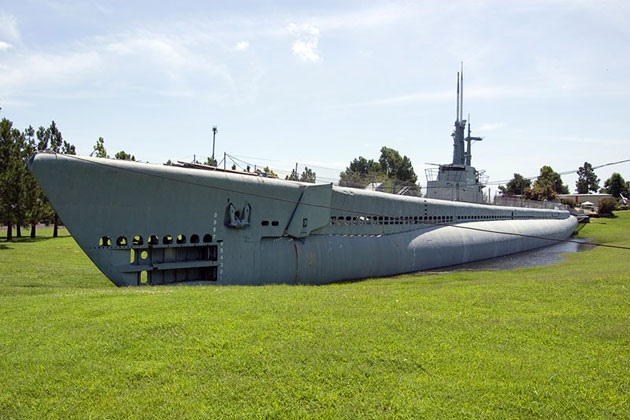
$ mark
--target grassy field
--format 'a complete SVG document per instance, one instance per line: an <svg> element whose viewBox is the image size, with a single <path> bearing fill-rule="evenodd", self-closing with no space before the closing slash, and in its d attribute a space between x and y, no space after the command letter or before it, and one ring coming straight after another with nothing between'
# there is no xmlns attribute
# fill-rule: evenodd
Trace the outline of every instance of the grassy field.
<svg viewBox="0 0 630 420"><path fill-rule="evenodd" d="M600 248L567 256L567 261L546 267L503 272L467 272L433 275L412 275L325 286L205 287L115 288L91 263L64 230L64 237L0 243L0 418L384 418L630 418L630 250ZM611 244L630 246L630 212L613 219L601 219L586 227L580 236Z"/></svg>

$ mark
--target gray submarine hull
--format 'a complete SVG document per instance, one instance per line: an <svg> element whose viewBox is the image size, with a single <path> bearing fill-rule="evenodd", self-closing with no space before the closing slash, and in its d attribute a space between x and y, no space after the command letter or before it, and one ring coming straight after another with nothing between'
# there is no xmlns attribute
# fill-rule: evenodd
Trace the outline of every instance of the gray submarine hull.
<svg viewBox="0 0 630 420"><path fill-rule="evenodd" d="M393 275L458 264L516 253L548 245L572 236L578 220L563 209L535 209L495 206L404 196L338 187L328 184L311 184L273 179L230 171L206 170L46 153L40 153L30 159L29 167L75 240L97 267L117 286L173 284L317 284Z"/></svg>

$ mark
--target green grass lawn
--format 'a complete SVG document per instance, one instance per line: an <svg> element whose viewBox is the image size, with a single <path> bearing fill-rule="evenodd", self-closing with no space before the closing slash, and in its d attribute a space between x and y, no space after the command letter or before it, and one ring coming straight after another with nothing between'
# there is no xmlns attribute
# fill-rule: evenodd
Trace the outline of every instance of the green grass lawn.
<svg viewBox="0 0 630 420"><path fill-rule="evenodd" d="M115 288L91 263L64 230L61 237L0 243L0 418L382 418L630 418L630 250L604 248L568 255L566 261L546 267L502 272L467 272L425 275L411 275L324 286L204 287L165 287ZM585 227L580 236L611 244L630 246L630 211L614 219L600 219Z"/></svg>

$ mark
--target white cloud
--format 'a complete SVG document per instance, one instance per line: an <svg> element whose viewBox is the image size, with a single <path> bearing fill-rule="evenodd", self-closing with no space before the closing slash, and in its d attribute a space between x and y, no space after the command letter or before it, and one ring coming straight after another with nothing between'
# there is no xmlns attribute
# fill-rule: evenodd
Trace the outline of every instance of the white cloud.
<svg viewBox="0 0 630 420"><path fill-rule="evenodd" d="M0 41L0 51L8 49L12 47L12 45L6 42Z"/></svg>
<svg viewBox="0 0 630 420"><path fill-rule="evenodd" d="M248 49L249 45L250 45L249 42L245 41L241 41L236 44L235 49L239 51L243 51L247 49Z"/></svg>
<svg viewBox="0 0 630 420"><path fill-rule="evenodd" d="M479 131L490 131L495 130L501 128L505 126L505 124L501 122L496 122L498 123L485 123L481 124L478 128Z"/></svg>
<svg viewBox="0 0 630 420"><path fill-rule="evenodd" d="M297 36L298 39L293 42L292 47L292 52L304 61L319 62L321 58L317 51L318 47L318 41L320 32L319 29L311 25L298 25L291 23L287 28L289 32Z"/></svg>
<svg viewBox="0 0 630 420"><path fill-rule="evenodd" d="M402 20L411 18L418 14L418 7L411 4L398 4L394 3L388 5L337 13L320 16L310 19L318 28L322 28L328 30L367 28L377 26L381 27L397 23ZM444 5L440 4L440 8L444 9Z"/></svg>
<svg viewBox="0 0 630 420"><path fill-rule="evenodd" d="M61 96L61 91L70 87L73 92L97 96L103 93L102 86L108 86L107 92L139 91L168 96L185 96L210 94L219 95L213 84L221 84L227 94L237 88L227 66L215 60L202 49L216 46L206 40L200 41L198 36L165 35L143 30L134 31L90 39L78 44L72 45L64 51L37 52L25 51L19 55L11 56L0 79L0 91L11 97L37 92L37 95L45 95L48 91ZM205 90L196 85L200 81L206 81L208 86Z"/></svg>
<svg viewBox="0 0 630 420"><path fill-rule="evenodd" d="M345 104L341 106L342 108L349 107L377 106L400 105L405 105L419 103L423 103L440 102L452 99L454 93L447 91L440 92L436 91L437 92L418 92L402 95L383 98L353 103Z"/></svg>
<svg viewBox="0 0 630 420"><path fill-rule="evenodd" d="M17 23L17 19L13 16L0 11L0 37L16 42L20 40L20 36Z"/></svg>
<svg viewBox="0 0 630 420"><path fill-rule="evenodd" d="M25 90L34 89L45 86L63 86L74 85L98 71L103 62L95 52L75 52L61 55L45 54L35 54L19 57L17 61L13 61L3 72L3 76L0 82L0 88L6 92L25 89Z"/></svg>

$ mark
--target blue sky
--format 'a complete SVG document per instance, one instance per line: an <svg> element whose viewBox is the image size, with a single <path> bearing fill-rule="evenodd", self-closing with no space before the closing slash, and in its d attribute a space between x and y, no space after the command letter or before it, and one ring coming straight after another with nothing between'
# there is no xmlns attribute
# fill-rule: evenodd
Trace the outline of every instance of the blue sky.
<svg viewBox="0 0 630 420"><path fill-rule="evenodd" d="M473 134L485 137L473 147L473 164L495 180L510 179L515 172L534 177L542 165L551 165L557 172L579 168L586 160L595 165L630 158L630 24L629 1L436 1L418 2L374 1L316 2L264 1L200 2L66 1L0 1L0 112L20 128L57 123L65 139L76 145L79 154L89 154L99 135L112 155L122 149L145 161L190 160L211 154L211 127L218 125L217 156L226 152L258 165L268 165L283 174L296 164L313 166L321 181L337 180L339 172L357 155L377 159L381 145L392 147L410 157L423 185L426 162L449 163L452 153L452 131L455 114L455 82L460 60L465 66L465 114L471 114ZM597 171L602 181L615 170L630 179L630 162ZM576 176L562 177L573 191Z"/></svg>

